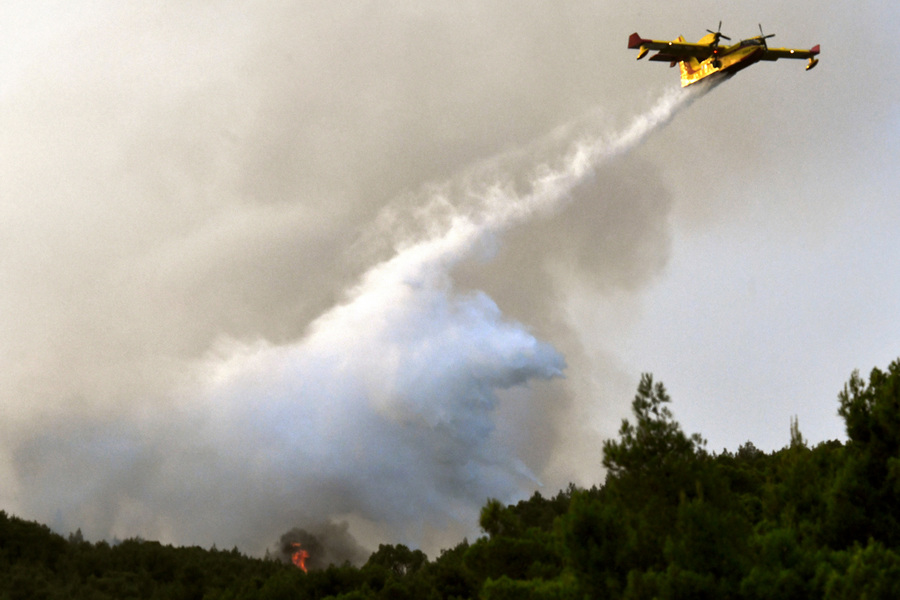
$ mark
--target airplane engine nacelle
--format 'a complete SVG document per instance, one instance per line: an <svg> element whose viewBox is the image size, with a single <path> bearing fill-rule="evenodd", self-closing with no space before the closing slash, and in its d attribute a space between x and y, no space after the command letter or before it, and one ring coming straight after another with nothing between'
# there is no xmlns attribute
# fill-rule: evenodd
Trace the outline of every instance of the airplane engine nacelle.
<svg viewBox="0 0 900 600"><path fill-rule="evenodd" d="M819 63L819 59L814 58L810 58L808 64L806 65L806 69L807 71L812 69Z"/></svg>

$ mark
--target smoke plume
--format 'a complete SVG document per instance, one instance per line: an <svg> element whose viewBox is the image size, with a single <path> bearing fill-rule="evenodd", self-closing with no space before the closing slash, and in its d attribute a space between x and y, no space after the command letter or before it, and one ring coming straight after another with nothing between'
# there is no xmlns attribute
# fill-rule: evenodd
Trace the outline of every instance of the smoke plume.
<svg viewBox="0 0 900 600"><path fill-rule="evenodd" d="M5 140L0 193L16 201L4 205L2 327L0 499L8 510L96 539L137 535L173 543L233 546L260 554L294 526L328 538L311 523L345 523L362 544L392 540L436 551L445 532L469 533L487 496L512 499L545 483L551 459L560 460L559 447L584 437L561 428L586 421L562 372L581 357L560 319L548 263L585 266L597 279L623 288L640 286L665 263L667 194L651 163L636 161L600 169L635 147L703 92L673 90L616 134L597 110L535 142L539 133L580 112L558 88L583 89L566 67L579 61L552 38L538 44L548 15L523 13L518 2L443 11L413 3L377 10L327 8L327 15L261 5L249 12L169 2L156 20L118 4L107 19L72 13L63 32L47 30L44 46L28 54L34 68L2 90ZM540 47L541 59L507 64L508 48L524 54ZM560 29L592 20L552 11Z"/></svg>
<svg viewBox="0 0 900 600"><path fill-rule="evenodd" d="M351 514L366 521L385 524L404 541L420 544L425 526L442 528L467 517L488 496L511 498L537 479L530 469L493 436L500 391L526 387L531 381L562 376L564 358L550 345L535 338L525 325L505 319L495 302L483 292L458 290L452 276L454 267L491 244L507 229L560 207L576 186L593 175L602 163L633 148L664 124L699 91L672 91L618 135L577 144L556 166L540 166L519 194L515 182L466 183L467 194L459 199L443 194L431 196L420 210L423 236L401 243L395 255L371 268L341 302L314 321L303 338L291 344L226 344L203 367L193 396L204 398L197 417L209 415L202 438L229 441L212 452L234 466L249 450L255 476L281 482L284 519L295 510L307 520ZM266 432L262 445L253 431Z"/></svg>
<svg viewBox="0 0 900 600"><path fill-rule="evenodd" d="M330 565L341 565L347 562L360 566L368 557L368 552L360 546L349 532L347 522L341 523L325 523L308 529L294 528L282 535L278 545L278 556L284 562L290 562L300 549L305 552L304 568L310 570L326 568Z"/></svg>

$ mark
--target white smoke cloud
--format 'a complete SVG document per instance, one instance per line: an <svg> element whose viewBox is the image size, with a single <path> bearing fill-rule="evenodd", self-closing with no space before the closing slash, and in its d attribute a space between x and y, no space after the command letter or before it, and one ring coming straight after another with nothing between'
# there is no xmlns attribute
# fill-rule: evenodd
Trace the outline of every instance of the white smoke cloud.
<svg viewBox="0 0 900 600"><path fill-rule="evenodd" d="M550 345L535 338L524 325L504 319L497 305L483 292L465 293L455 289L451 274L454 266L480 248L484 239L557 206L606 159L630 150L699 93L678 90L670 93L618 135L577 145L558 168L540 168L524 195L517 195L509 185L485 185L464 203L466 212L454 212L452 198L432 199L444 206L440 221L427 223L428 236L401 248L394 257L370 269L345 300L314 321L301 341L284 345L259 344L224 347L203 366L199 415L210 415L200 436L216 442L215 454L233 466L247 459L256 475L278 480L284 508L317 519L349 513L390 526L406 540L425 524L469 518L487 496L512 498L535 476L509 450L493 438L499 391L562 375L565 360Z"/></svg>
<svg viewBox="0 0 900 600"><path fill-rule="evenodd" d="M9 157L17 140L30 139L24 174L6 173L1 190L20 201L6 206L4 276L12 292L0 297L5 313L21 317L4 321L4 393L3 500L11 509L93 537L141 535L177 543L219 544L259 552L290 527L350 516L411 544L429 544L429 532L462 521L469 528L486 496L511 498L534 485L555 445L553 414L563 411L565 393L547 389L565 368L562 353L536 333L545 310L505 315L495 299L511 277L494 278L493 288L460 284L459 273L474 262L491 261L514 228L559 210L582 189L594 203L605 203L600 164L633 148L698 95L674 90L616 135L587 135L599 127L560 129L551 144L539 142L481 163L472 171L382 208L385 198L428 181L497 150L496 139L527 140L558 93L540 77L505 72L493 32L478 32L464 17L442 16L473 50L461 54L473 69L491 55L499 65L445 81L435 78L429 61L392 68L362 60L372 52L395 58L436 51L418 21L397 20L417 54L382 34L368 17L349 22L367 42L364 51L343 40L340 72L318 63L328 31L284 35L280 19L250 21L270 37L246 35L243 20L211 13L176 13L131 37L117 30L147 26L143 16L117 9L116 22L93 24L76 34L98 43L80 45L54 69L64 72L67 94L54 94L53 72L20 83L37 104L12 96L21 118L8 117ZM468 122L464 108L521 86L542 102L497 107ZM624 213L636 236L665 211L640 212L620 198L602 231L611 236ZM197 60L189 60L194 22L219 23ZM512 47L530 47L538 21L516 24L504 33ZM404 112L398 122L378 111L419 106L423 89L440 119ZM320 86L300 86L281 75L296 60ZM622 268L621 281L642 282L643 265ZM560 242L528 243L533 252L552 252ZM500 420L501 409L539 430ZM265 52L245 48L270 38L277 41ZM352 83L361 95L328 95ZM114 53L102 41L111 37L128 52ZM546 304L550 293L539 289L526 295ZM397 142L412 129L416 145ZM495 12L519 14L513 2ZM627 244L608 263L630 255ZM584 224L579 239L596 237ZM153 77L141 77L146 62Z"/></svg>
<svg viewBox="0 0 900 600"><path fill-rule="evenodd" d="M31 488L44 489L62 481L69 488L68 503L60 509L57 496L47 500L46 511L56 503L64 525L102 534L132 532L186 542L199 541L259 549L289 527L351 515L386 526L397 538L420 546L426 527L441 528L465 521L470 525L486 497L512 498L535 483L535 475L495 433L499 391L527 387L530 381L560 377L565 366L563 357L548 343L540 341L524 325L505 318L494 301L483 292L456 289L452 269L509 228L562 204L577 185L594 174L603 161L633 148L697 95L679 90L670 93L618 135L577 144L555 167L540 167L522 195L510 184L469 185L470 197L429 199L442 206L439 220L428 220L429 210L419 212L427 235L401 246L393 257L372 267L342 301L313 321L303 337L291 343L224 341L186 374L166 413L136 421L114 436L97 425L59 433L59 443L42 436L22 448L22 468L32 472ZM232 514L241 516L241 522L221 526ZM93 479L79 475L92 463Z"/></svg>

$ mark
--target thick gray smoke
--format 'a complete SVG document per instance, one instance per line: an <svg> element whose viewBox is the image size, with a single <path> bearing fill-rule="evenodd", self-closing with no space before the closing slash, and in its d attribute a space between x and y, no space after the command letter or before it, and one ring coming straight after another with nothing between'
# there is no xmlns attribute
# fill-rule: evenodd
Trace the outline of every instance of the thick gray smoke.
<svg viewBox="0 0 900 600"><path fill-rule="evenodd" d="M240 486L255 480L265 489L266 513L288 519L295 513L303 522L347 515L387 526L404 541L421 544L427 527L441 529L468 518L487 496L511 498L535 481L535 474L494 434L500 390L523 389L530 381L561 376L564 364L563 356L520 324L504 318L495 302L483 292L462 292L453 285L452 269L513 226L556 208L605 161L632 149L700 92L671 91L621 133L576 145L557 165L538 168L521 194L511 182L468 183L467 197L433 196L420 210L424 236L404 243L391 258L370 268L343 301L315 320L300 340L287 344L223 342L199 369L194 388L185 389L185 402L198 426L196 437L210 444L208 469L222 469L215 482L235 473Z"/></svg>
<svg viewBox="0 0 900 600"><path fill-rule="evenodd" d="M298 550L304 553L302 568L309 570L326 568L330 565L342 565L347 562L358 566L364 563L370 554L358 544L350 533L346 522L334 523L329 522L306 529L294 528L282 535L279 540L276 556L284 562L293 562Z"/></svg>
<svg viewBox="0 0 900 600"><path fill-rule="evenodd" d="M513 181L469 182L466 197L433 196L419 209L424 235L401 245L392 257L370 268L342 301L318 317L299 340L289 343L221 341L209 355L184 375L167 414L141 421L141 429L113 436L98 428L62 434L62 440L82 439L78 449L44 439L28 451L34 471L65 478L64 472L81 473L81 468L50 470L38 464L66 452L69 463L96 461L98 481L68 481L73 501L63 514L66 523L149 531L168 537L250 543L266 533L271 541L284 526L350 517L386 528L398 540L421 545L434 532L469 520L487 496L512 498L536 482L536 475L495 433L500 391L516 389L525 408L528 382L562 376L565 360L552 346L537 339L524 325L505 318L495 302L483 292L457 290L452 275L455 266L494 245L505 230L556 208L605 161L631 150L698 94L679 90L669 93L621 133L576 144L556 165L537 168L521 193ZM123 472L143 473L141 480L119 489L104 489L103 480L122 481L107 470L117 466ZM223 541L216 533L233 514L245 519L225 527L232 535Z"/></svg>
<svg viewBox="0 0 900 600"><path fill-rule="evenodd" d="M667 194L649 162L621 163L605 171L599 167L626 154L699 94L673 90L618 133L594 113L534 143L539 134L586 108L567 106L558 86L577 88L584 75L564 75L577 60L534 34L549 26L545 13L524 14L516 2L444 13L412 3L381 12L328 8L321 13L250 11L248 15L173 3L154 18L115 4L108 21L72 13L66 36L51 27L29 73L3 89L5 143L0 189L9 202L2 224L2 390L1 500L8 510L95 538L138 535L174 543L213 544L261 553L291 527L345 521L362 542L395 541L435 550L447 530L473 528L478 508L488 496L512 499L546 481L553 460L562 460L560 429L582 419L572 380L560 380L566 365L586 361L568 337L549 277L567 277L566 268L584 267L611 286L638 287L665 263ZM546 53L515 70L498 48L536 49ZM554 11L557 28L573 28L587 19ZM567 432L575 454L583 432ZM210 36L196 38L199 24L212 27Z"/></svg>

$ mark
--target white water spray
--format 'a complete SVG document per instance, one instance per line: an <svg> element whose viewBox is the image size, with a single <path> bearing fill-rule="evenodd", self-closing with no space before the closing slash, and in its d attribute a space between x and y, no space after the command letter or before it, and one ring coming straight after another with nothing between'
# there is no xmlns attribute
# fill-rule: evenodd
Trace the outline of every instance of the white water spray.
<svg viewBox="0 0 900 600"><path fill-rule="evenodd" d="M259 553L292 526L306 527L346 517L377 526L386 539L436 550L428 535L458 522L473 528L478 509L489 496L511 500L533 485L536 477L495 434L499 391L513 389L526 394L529 382L560 377L566 364L557 349L535 337L526 326L504 317L496 303L483 292L461 292L454 288L453 269L487 242L545 212L561 208L577 186L594 175L605 162L636 147L705 90L696 88L670 91L619 134L578 143L551 165L536 168L532 177L518 187L501 179L470 186L459 196L433 197L425 202L443 206L440 216L428 221L431 206L421 207L426 234L402 240L393 256L369 268L343 300L313 321L302 338L289 344L222 342L191 373L171 410L148 416L129 429L76 431L62 437L79 443L52 448L75 464L99 465L96 479L66 480L67 471L48 468L34 489L50 489L64 481L68 492L61 511L66 524L99 534L139 534L175 543L213 544Z"/></svg>
<svg viewBox="0 0 900 600"><path fill-rule="evenodd" d="M491 183L472 190L464 203L437 197L442 205L467 205L429 228L429 236L402 247L393 257L371 268L343 302L316 319L303 339L291 345L240 347L225 350L228 357L210 362L204 393L217 440L243 437L248 423L269 435L253 476L282 477L280 492L269 499L283 505L282 518L326 519L338 514L353 514L370 521L386 524L403 540L421 544L422 523L443 524L448 520L469 519L487 496L511 498L531 479L527 468L492 438L498 390L562 375L564 360L551 346L534 338L525 326L504 319L495 303L483 293L456 293L450 274L452 267L472 253L482 240L525 222L538 212L558 208L574 189L606 161L636 147L705 90L699 88L670 91L619 134L576 145L555 168L540 168L524 194L516 194L511 185ZM217 449L226 454L240 443Z"/></svg>
<svg viewBox="0 0 900 600"><path fill-rule="evenodd" d="M674 88L667 90L649 110L633 119L628 127L614 135L576 144L556 168L545 167L538 169L529 182L530 189L524 194L517 194L511 186L498 182L482 185L480 190L469 191L477 210L456 214L444 230L433 231L429 237L415 246L405 248L392 259L370 271L368 277L394 266L404 272L417 262L424 268L457 261L484 236L495 234L528 220L536 213L558 208L575 188L607 161L630 151L638 146L654 132L666 125L678 112L709 91L712 87L704 82L687 88Z"/></svg>

